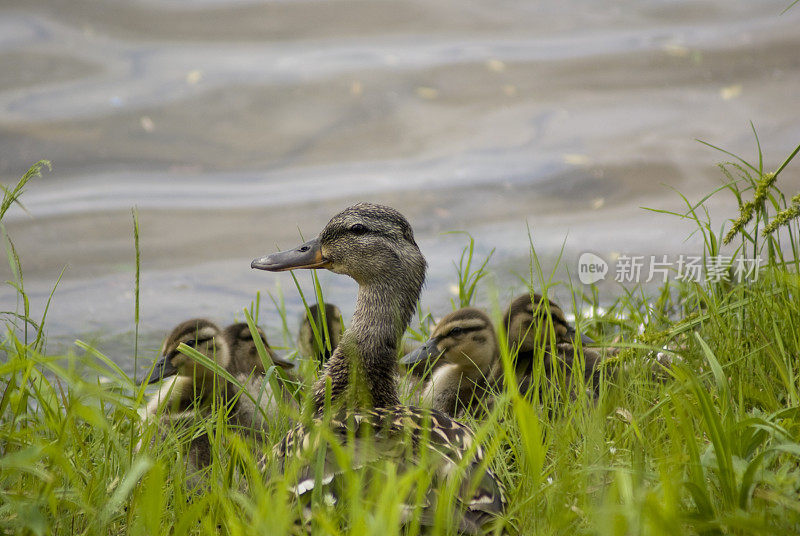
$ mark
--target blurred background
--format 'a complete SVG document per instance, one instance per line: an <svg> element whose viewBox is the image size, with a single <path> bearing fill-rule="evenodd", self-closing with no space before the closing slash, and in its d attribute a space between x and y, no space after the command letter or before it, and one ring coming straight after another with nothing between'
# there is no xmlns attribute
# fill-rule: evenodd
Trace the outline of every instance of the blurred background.
<svg viewBox="0 0 800 536"><path fill-rule="evenodd" d="M394 205L409 218L431 267L422 306L438 314L448 311L456 278L454 266L468 240L459 231L472 234L480 260L495 248L479 304L488 306L494 293L502 306L523 287L529 273L530 239L548 272L563 249L560 277L575 272L577 255L588 250L610 261L618 255L700 254L702 249L689 224L641 208L682 209L678 191L696 201L724 179L715 163L729 158L695 140L702 139L753 161L758 158L750 120L758 131L768 168L775 169L800 141L800 7L781 14L791 0L558 0L485 2L437 0L1 0L0 5L0 183L11 185L38 159L50 159L54 169L30 184L22 200L27 210L13 209L3 222L20 255L33 318L39 317L60 273L65 270L48 312L49 351L66 350L76 338L87 340L133 371L135 260L132 207L138 207L141 250L140 355L152 359L163 335L177 322L198 315L229 323L262 292L261 322L280 345L280 320L267 294L285 297L290 327L295 330L301 302L290 276L251 271L250 260L316 234L334 213L358 200ZM328 272L319 274L327 297L351 314L356 285ZM731 196L718 196L709 201L718 225L738 212ZM0 289L0 311L19 306L17 293L8 284ZM779 178L789 195L800 189L798 172L791 167ZM609 299L621 291L612 275L600 288ZM11 270L3 264L0 277L11 280ZM297 275L307 292L311 276Z"/></svg>

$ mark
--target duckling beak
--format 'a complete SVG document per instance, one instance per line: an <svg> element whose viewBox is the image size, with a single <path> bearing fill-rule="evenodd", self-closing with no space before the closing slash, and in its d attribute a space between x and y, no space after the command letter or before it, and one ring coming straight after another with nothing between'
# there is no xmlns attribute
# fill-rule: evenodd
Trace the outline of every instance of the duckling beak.
<svg viewBox="0 0 800 536"><path fill-rule="evenodd" d="M155 363L153 372L147 384L153 384L165 378L177 374L177 369L166 356L160 356L156 363Z"/></svg>
<svg viewBox="0 0 800 536"><path fill-rule="evenodd" d="M270 356L273 364L287 370L293 369L295 367L295 363L286 359L286 358L274 354Z"/></svg>
<svg viewBox="0 0 800 536"><path fill-rule="evenodd" d="M594 339L581 332L580 337L582 345L591 345L595 344ZM569 327L568 334L572 339L576 339L577 333L574 328Z"/></svg>
<svg viewBox="0 0 800 536"><path fill-rule="evenodd" d="M438 348L436 339L429 339L427 342L410 353L400 359L399 363L405 365L412 365L421 361L428 361L437 359L442 353Z"/></svg>
<svg viewBox="0 0 800 536"><path fill-rule="evenodd" d="M319 238L315 238L294 249L275 253L253 260L251 264L251 268L275 272L298 269L309 269L328 268L329 262L322 254Z"/></svg>

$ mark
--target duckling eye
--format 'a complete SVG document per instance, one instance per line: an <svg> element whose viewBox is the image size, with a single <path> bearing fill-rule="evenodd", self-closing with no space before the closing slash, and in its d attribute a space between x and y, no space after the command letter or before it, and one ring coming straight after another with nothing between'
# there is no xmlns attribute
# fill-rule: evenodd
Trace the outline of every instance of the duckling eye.
<svg viewBox="0 0 800 536"><path fill-rule="evenodd" d="M461 335L464 331L464 329L460 327L454 327L449 331L448 336L456 336Z"/></svg>
<svg viewBox="0 0 800 536"><path fill-rule="evenodd" d="M357 224L352 225L349 230L354 234L358 235L362 235L368 231L368 229L362 224L357 223Z"/></svg>
<svg viewBox="0 0 800 536"><path fill-rule="evenodd" d="M185 341L184 344L193 348L202 343L206 343L211 339L205 338L207 339L193 339Z"/></svg>

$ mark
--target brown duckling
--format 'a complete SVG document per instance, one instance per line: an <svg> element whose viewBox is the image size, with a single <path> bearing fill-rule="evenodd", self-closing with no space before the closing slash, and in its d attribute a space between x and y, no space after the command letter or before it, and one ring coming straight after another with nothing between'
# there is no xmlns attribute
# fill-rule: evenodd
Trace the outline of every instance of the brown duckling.
<svg viewBox="0 0 800 536"><path fill-rule="evenodd" d="M247 324L234 324L222 330L210 320L199 318L186 321L178 325L167 338L161 349L161 356L156 363L148 384L167 379L151 398L141 412L143 417L155 415L162 411L173 415L192 410L206 411L213 403L224 403L235 400L229 414L230 420L237 425L258 429L267 425L264 416L274 415L278 405L268 383L264 382L264 368ZM245 393L239 394L239 388L201 363L178 351L178 346L182 343L194 348L211 359L243 385ZM259 330L259 334L275 365L289 371L293 368L293 364L280 358L270 349L263 331Z"/></svg>
<svg viewBox="0 0 800 536"><path fill-rule="evenodd" d="M222 330L210 320L199 318L180 323L169 335L162 347L160 356L148 383L154 383L165 378L165 382L140 411L142 419L156 419L157 431L150 439L150 444L165 440L171 432L177 432L179 437L185 437L185 464L186 483L190 489L207 482L198 472L211 464L212 449L208 434L198 425L214 404L229 404L228 421L249 434L265 430L277 411L277 404L268 383L264 381L264 367L247 324L243 323L233 324ZM180 342L193 347L225 369L244 389L223 378L210 369L177 351ZM292 364L280 358L270 349L263 331L257 332L274 364L290 371ZM282 389L283 401L292 400ZM136 447L137 452L142 446L141 442Z"/></svg>
<svg viewBox="0 0 800 536"><path fill-rule="evenodd" d="M300 326L298 333L297 346L300 356L315 359L321 366L329 359L334 350L338 346L344 331L344 327L341 312L337 306L326 302L323 309L317 304L310 305L308 312L302 314ZM313 319L314 327L316 327L319 338L315 335L310 318Z"/></svg>
<svg viewBox="0 0 800 536"><path fill-rule="evenodd" d="M484 312L474 308L462 308L447 315L439 321L427 342L401 359L400 363L406 365L436 362L436 366L425 381L421 398L422 404L454 417L462 416L466 412L477 415L486 410L492 403L492 392L501 379L498 344L494 328L490 319Z"/></svg>
<svg viewBox="0 0 800 536"><path fill-rule="evenodd" d="M521 392L526 393L530 386L531 376L538 349L543 349L544 365L544 374L548 379L553 375L554 364L560 363L571 367L576 355L577 334L575 328L568 322L562 309L556 304L536 293L520 295L513 300L504 314L503 323L506 328L510 351L517 350L516 371ZM599 365L603 359L600 353L585 346L595 342L589 337L581 334L580 341L583 347L584 367L584 376L587 381L594 380L599 373Z"/></svg>
<svg viewBox="0 0 800 536"><path fill-rule="evenodd" d="M274 397L269 383L265 381L266 371L247 323L235 323L225 328L222 335L229 348L231 359L227 370L244 388L245 392L239 394L240 388L229 381L227 395L229 399L239 396L229 415L230 420L247 430L267 430L271 421L282 404L294 405L294 399L290 392L297 383L297 368L294 363L279 356L269 345L263 331L258 328L262 343L273 365L279 367L291 384L279 385L282 391L278 394L279 402Z"/></svg>

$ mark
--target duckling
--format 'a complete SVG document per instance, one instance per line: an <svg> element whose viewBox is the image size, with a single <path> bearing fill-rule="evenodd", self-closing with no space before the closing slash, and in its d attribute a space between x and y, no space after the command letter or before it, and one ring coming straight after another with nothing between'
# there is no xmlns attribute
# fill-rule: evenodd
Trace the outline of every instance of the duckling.
<svg viewBox="0 0 800 536"><path fill-rule="evenodd" d="M527 366L532 356L527 354L538 345L550 346L563 343L575 344L577 334L575 328L567 321L564 313L560 306L536 293L519 295L511 302L504 314L503 321L509 341L517 343L520 349L520 357L517 365ZM585 345L594 344L593 339L581 333L581 342ZM552 325L555 338L551 340L550 322Z"/></svg>
<svg viewBox="0 0 800 536"><path fill-rule="evenodd" d="M436 470L426 496L421 519L424 524L432 523L432 505L438 497L438 487L445 479L463 477L463 485L458 487L457 530L476 534L505 509L506 502L502 484L482 463L483 451L477 446L463 474L457 464L472 448L474 436L468 427L440 412L401 405L397 393L396 378L398 345L416 307L424 280L427 264L415 241L411 226L403 215L390 207L360 202L335 215L317 237L294 249L273 254L254 260L250 267L271 271L323 268L352 277L359 284L357 303L350 327L326 364L310 395L315 417L293 428L274 450L280 466L284 468L289 458L316 459L315 448L322 442L321 429L328 427L342 444L353 442L354 451L363 454L354 466L359 467L377 459L389 460L401 467L415 463L420 445L427 447L427 460L435 460ZM322 473L317 472L313 461L302 467L293 490L299 496L306 495L317 486L324 486L332 482L337 474L354 467L341 467L327 448ZM333 407L327 410L325 401L328 396ZM366 449L378 442L379 449ZM415 504L405 512L414 511Z"/></svg>
<svg viewBox="0 0 800 536"><path fill-rule="evenodd" d="M246 323L234 323L222 330L222 337L227 346L230 359L225 369L233 376L244 376L264 374L265 369L257 350L256 344ZM268 344L262 329L258 328L258 333L261 338L267 353L271 360L276 363L281 362L287 369L291 371L290 363L282 360Z"/></svg>
<svg viewBox="0 0 800 536"><path fill-rule="evenodd" d="M155 363L153 371L147 383L152 384L167 378L156 393L152 395L141 413L142 417L157 414L161 407L165 407L171 413L178 413L191 408L198 394L200 400L205 402L209 393L215 390L222 393L224 385L215 374L204 366L177 351L178 346L182 343L194 348L217 362L224 367L230 361L230 353L226 342L221 336L223 331L212 321L202 318L197 318L183 322L175 327L162 345L159 359ZM210 388L206 390L206 383Z"/></svg>
<svg viewBox="0 0 800 536"><path fill-rule="evenodd" d="M282 388L278 396L280 405L273 395L269 383L265 382L266 371L247 323L236 323L224 328L223 338L228 344L231 359L226 369L243 387L247 394L239 394L240 388L232 383L227 382L227 396L230 401L239 396L229 415L230 421L247 431L269 429L269 421L273 420L281 404L294 405L294 400L288 388ZM263 330L258 329L263 345L272 363L283 371L290 382L297 382L297 368L294 363L281 358L269 345Z"/></svg>
<svg viewBox="0 0 800 536"><path fill-rule="evenodd" d="M544 361L543 365L545 378L549 379L553 377L555 366L562 365L567 374L573 374L572 365L576 356L576 329L566 320L563 310L556 304L536 293L520 295L513 300L504 314L503 322L507 330L509 347L513 350L517 349L516 373L521 393L527 393L531 386L533 368L538 349L543 349ZM585 385L591 385L596 395L599 384L599 366L603 359L602 354L583 345L584 373ZM582 345L594 344L593 340L585 335L580 335ZM551 322L553 327L552 333L550 327Z"/></svg>
<svg viewBox="0 0 800 536"><path fill-rule="evenodd" d="M447 315L439 321L427 342L401 359L400 364L409 365L423 361L428 362L435 361L437 366L433 370L422 391L422 404L454 417L462 416L466 412L476 415L489 408L492 401L491 391L498 386L501 375L497 337L490 318L484 312L474 308L462 308Z"/></svg>
<svg viewBox="0 0 800 536"><path fill-rule="evenodd" d="M297 339L297 345L300 355L317 360L322 365L329 359L335 349L339 344L344 330L341 312L337 306L329 303L325 303L324 311L318 304L311 305L308 312L303 313ZM320 337L321 341L315 336L309 316L313 319L314 324ZM329 349L326 343L326 332L330 345Z"/></svg>
<svg viewBox="0 0 800 536"><path fill-rule="evenodd" d="M186 321L178 325L167 338L162 347L161 356L156 363L148 384L168 378L140 412L143 418L158 414L162 407L174 417L194 409L205 411L216 401L223 403L236 399L229 416L235 424L252 429L263 428L266 424L262 414L274 415L277 405L268 384L263 381L264 369L247 325L243 323L234 324L222 330L210 320L199 318ZM178 346L182 343L194 348L213 360L244 386L246 392L237 397L240 389L200 363L178 351ZM259 330L259 334L275 365L288 370L293 369L293 364L280 358L270 349L263 331ZM253 400L259 401L258 408Z"/></svg>
<svg viewBox="0 0 800 536"><path fill-rule="evenodd" d="M485 313L475 309L466 308L450 314L438 323L430 340L421 347L399 361L407 365L423 361L434 363L432 375L423 388L422 404L458 417L466 410L476 416L492 403L491 391L498 388L502 378L497 338L490 319ZM506 315L512 349L519 345L520 353L517 379L521 392L527 393L531 386L533 362L537 346L544 349L545 381L554 381L554 370L560 365L567 384L571 384L572 365L575 359L574 330L567 322L560 308L549 302L557 341L553 347L549 345L549 329L545 323L543 310L537 310L534 315L529 294L514 300ZM600 354L584 347L584 383L598 387ZM535 295L540 307L545 306L542 297ZM539 339L532 334L538 330L541 334Z"/></svg>

